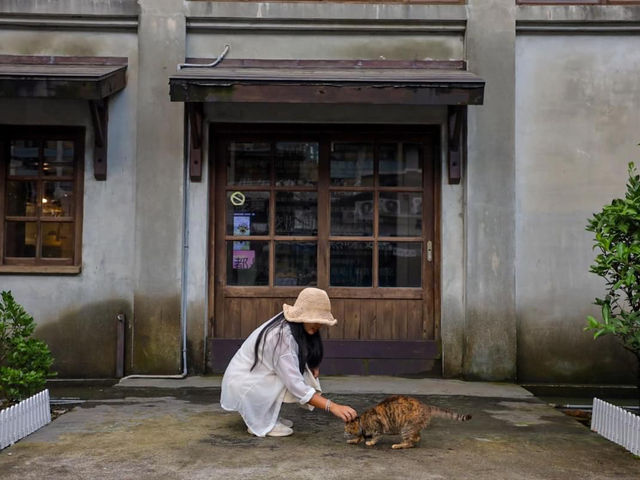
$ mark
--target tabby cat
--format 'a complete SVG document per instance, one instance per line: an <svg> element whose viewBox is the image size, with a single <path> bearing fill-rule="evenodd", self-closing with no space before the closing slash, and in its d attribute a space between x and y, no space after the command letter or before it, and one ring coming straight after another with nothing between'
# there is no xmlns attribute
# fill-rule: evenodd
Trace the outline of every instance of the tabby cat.
<svg viewBox="0 0 640 480"><path fill-rule="evenodd" d="M401 434L402 442L391 445L393 449L410 448L415 446L420 440L420 432L429 425L432 418L437 417L463 421L471 420L471 415L462 415L447 409L427 405L412 397L401 395L396 395L387 398L375 406L367 410L355 419L345 424L345 433L352 437L346 443L358 444L365 438L367 447L375 445L383 434L392 435Z"/></svg>

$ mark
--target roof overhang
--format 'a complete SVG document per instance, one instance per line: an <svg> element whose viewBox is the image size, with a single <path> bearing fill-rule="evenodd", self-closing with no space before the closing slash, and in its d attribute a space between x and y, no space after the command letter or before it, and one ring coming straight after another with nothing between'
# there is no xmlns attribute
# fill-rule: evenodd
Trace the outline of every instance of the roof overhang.
<svg viewBox="0 0 640 480"><path fill-rule="evenodd" d="M104 99L123 89L126 85L126 77L127 59L119 57L63 57L0 55L0 97L11 98L48 98L98 100Z"/></svg>
<svg viewBox="0 0 640 480"><path fill-rule="evenodd" d="M108 101L110 96L122 90L126 85L127 57L80 57L0 55L0 98L38 98L88 101L94 132L94 149L93 153L94 175L97 180L106 180L107 174L108 116Z"/></svg>
<svg viewBox="0 0 640 480"><path fill-rule="evenodd" d="M382 61L306 60L225 60L214 67L185 67L169 78L171 101L186 102L266 103L299 104L359 104L382 105L478 105L483 103L485 81L465 69L465 61ZM198 59L189 61L204 64L207 60Z"/></svg>

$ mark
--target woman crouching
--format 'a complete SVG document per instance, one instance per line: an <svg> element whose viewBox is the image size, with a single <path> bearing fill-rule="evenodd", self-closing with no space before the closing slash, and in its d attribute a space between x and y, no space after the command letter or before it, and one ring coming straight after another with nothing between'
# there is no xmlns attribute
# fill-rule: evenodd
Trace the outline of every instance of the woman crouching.
<svg viewBox="0 0 640 480"><path fill-rule="evenodd" d="M269 436L287 436L293 434L292 422L279 417L282 402L297 402L311 410L315 407L331 413L345 422L353 420L358 414L349 406L336 403L322 397L317 379L323 355L323 349L320 329L337 323L331 312L330 301L325 291L317 288L306 288L300 292L293 306L284 304L282 311L252 332L233 357L224 374L221 389L221 405L223 409L240 413L250 434L260 437Z"/></svg>

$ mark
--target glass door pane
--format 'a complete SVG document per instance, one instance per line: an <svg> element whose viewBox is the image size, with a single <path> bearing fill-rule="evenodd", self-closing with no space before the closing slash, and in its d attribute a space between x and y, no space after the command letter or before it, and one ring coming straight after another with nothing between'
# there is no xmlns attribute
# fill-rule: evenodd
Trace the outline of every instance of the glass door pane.
<svg viewBox="0 0 640 480"><path fill-rule="evenodd" d="M395 242L381 242L378 244L379 272L379 287L421 287L421 243Z"/></svg>
<svg viewBox="0 0 640 480"><path fill-rule="evenodd" d="M378 204L379 206L379 235L384 237L387 236L420 236L422 233L422 192L380 192Z"/></svg>
<svg viewBox="0 0 640 480"><path fill-rule="evenodd" d="M372 266L373 250L373 242L347 242L335 241L330 243L330 286L337 286L364 287L372 287L373 270Z"/></svg>

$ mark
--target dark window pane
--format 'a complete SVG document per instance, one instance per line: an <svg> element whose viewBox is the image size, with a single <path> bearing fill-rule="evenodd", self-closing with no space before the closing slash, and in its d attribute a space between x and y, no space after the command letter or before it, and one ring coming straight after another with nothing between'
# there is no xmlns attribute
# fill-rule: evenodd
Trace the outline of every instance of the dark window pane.
<svg viewBox="0 0 640 480"><path fill-rule="evenodd" d="M269 143L260 143L252 142L238 143L234 142L229 145L229 158L227 166L227 184L232 185L270 185L270 179L271 147Z"/></svg>
<svg viewBox="0 0 640 480"><path fill-rule="evenodd" d="M10 146L10 154L9 175L14 176L33 176L38 175L39 161L39 142L31 140L12 140Z"/></svg>
<svg viewBox="0 0 640 480"><path fill-rule="evenodd" d="M373 144L365 143L342 143L334 142L331 146L330 171L331 185L338 186L373 186L373 167L374 161L373 148Z"/></svg>
<svg viewBox="0 0 640 480"><path fill-rule="evenodd" d="M331 235L342 236L371 236L373 233L373 192L331 192Z"/></svg>
<svg viewBox="0 0 640 480"><path fill-rule="evenodd" d="M318 143L300 142L278 142L276 145L275 166L276 186L301 186L299 185L311 186L317 184L318 176L319 148Z"/></svg>
<svg viewBox="0 0 640 480"><path fill-rule="evenodd" d="M37 233L37 222L6 222L6 257L36 257Z"/></svg>
<svg viewBox="0 0 640 480"><path fill-rule="evenodd" d="M269 246L268 242L262 241L227 241L227 285L246 286L259 286L268 285L269 277L268 267L269 261Z"/></svg>
<svg viewBox="0 0 640 480"><path fill-rule="evenodd" d="M317 270L316 266L317 256L317 248L315 243L311 242L277 242L275 248L275 285L282 286L292 285L293 286L311 286L317 284Z"/></svg>
<svg viewBox="0 0 640 480"><path fill-rule="evenodd" d="M418 192L412 193L381 192L379 195L379 236L420 236L422 231L422 193Z"/></svg>
<svg viewBox="0 0 640 480"><path fill-rule="evenodd" d="M421 243L383 242L378 243L379 259L379 287L421 287Z"/></svg>
<svg viewBox="0 0 640 480"><path fill-rule="evenodd" d="M37 189L36 182L8 181L7 184L7 214L10 216L36 216Z"/></svg>
<svg viewBox="0 0 640 480"><path fill-rule="evenodd" d="M227 218L227 226L226 233L229 235L265 235L269 233L269 192L237 192L227 192L227 204L226 208Z"/></svg>
<svg viewBox="0 0 640 480"><path fill-rule="evenodd" d="M420 152L420 145L414 144L398 143L396 144L386 144L380 145L379 152L379 184L382 186L399 186L418 187L422 185L422 162Z"/></svg>
<svg viewBox="0 0 640 480"><path fill-rule="evenodd" d="M275 229L277 235L317 235L317 194L314 192L276 192Z"/></svg>
<svg viewBox="0 0 640 480"><path fill-rule="evenodd" d="M71 141L61 141L45 141L44 152L43 175L47 176L73 176L74 143Z"/></svg>
<svg viewBox="0 0 640 480"><path fill-rule="evenodd" d="M68 217L73 216L74 209L73 182L44 182L44 196L42 202L42 216L64 216Z"/></svg>
<svg viewBox="0 0 640 480"><path fill-rule="evenodd" d="M44 222L41 224L42 238L42 257L47 258L73 258L73 223L69 222Z"/></svg>
<svg viewBox="0 0 640 480"><path fill-rule="evenodd" d="M372 287L372 256L373 246L372 242L330 242L330 286Z"/></svg>

